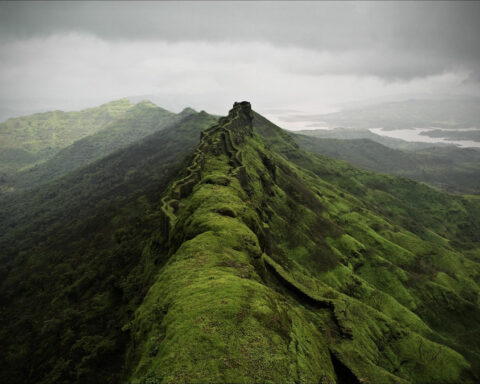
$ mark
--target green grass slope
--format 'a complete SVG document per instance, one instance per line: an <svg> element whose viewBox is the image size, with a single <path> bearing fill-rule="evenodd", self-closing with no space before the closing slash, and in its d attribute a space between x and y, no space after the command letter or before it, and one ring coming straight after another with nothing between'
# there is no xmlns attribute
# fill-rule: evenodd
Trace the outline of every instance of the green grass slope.
<svg viewBox="0 0 480 384"><path fill-rule="evenodd" d="M68 112L58 111L36 114L29 116L10 119L0 124L0 173L12 173L49 159L61 149L84 137L95 133L114 120L123 116L125 112L133 106L128 100L122 99L108 103L96 108L92 108L77 112Z"/></svg>
<svg viewBox="0 0 480 384"><path fill-rule="evenodd" d="M4 189L9 190L21 189L41 184L64 175L76 169L108 155L137 141L155 132L173 125L190 113L174 114L149 102L140 102L127 110L122 117L115 120L107 125L99 131L74 142L74 143L63 149L50 159L40 164L11 176L8 182L4 183Z"/></svg>
<svg viewBox="0 0 480 384"><path fill-rule="evenodd" d="M279 294L265 285L254 265L260 262L262 251L256 233L262 230L262 223L243 188L248 186L248 175L243 161L246 156L241 149L253 139L249 107L238 103L227 118L203 133L201 143L185 176L172 185L170 193L163 199L165 222L157 236L168 236L171 256L166 267L161 271L130 326L135 342L131 354L133 371L132 382L264 382L293 382L301 378L311 382L335 377L325 341L319 331L312 325L304 327L307 322L300 311L280 299ZM303 346L303 354L296 353L293 338ZM191 189L196 183L195 192L190 195Z"/></svg>
<svg viewBox="0 0 480 384"><path fill-rule="evenodd" d="M320 177L322 183L329 183L327 189L316 193L326 208L329 218L345 233L337 240L326 238L333 253L344 259L343 263L354 273L353 281L343 274L352 275L341 266L325 275L329 284L333 284L350 294L356 291L355 286L363 286L365 280L379 290L390 295L398 302L420 317L437 334L430 340L440 340L468 357L476 376L479 370L478 327L479 305L478 301L479 221L480 215L478 198L447 195L407 179L384 176L364 171L324 156L314 156L300 151L293 140L283 141L285 134L265 119L255 119L257 129L276 152L283 154L288 160ZM412 377L411 382L444 382L445 378ZM420 359L407 359L414 366L413 372L417 371ZM365 299L372 296L372 292L353 293ZM470 294L463 290L466 285L472 289ZM309 252L301 251L305 256L313 253L313 247ZM459 282L452 285L446 284L446 280ZM372 378L371 382L381 382ZM298 243L303 246L305 240Z"/></svg>

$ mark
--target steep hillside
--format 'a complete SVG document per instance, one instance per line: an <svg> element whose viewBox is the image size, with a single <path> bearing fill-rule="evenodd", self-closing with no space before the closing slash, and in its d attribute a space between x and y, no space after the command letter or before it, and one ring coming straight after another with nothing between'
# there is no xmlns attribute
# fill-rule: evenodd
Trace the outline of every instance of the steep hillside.
<svg viewBox="0 0 480 384"><path fill-rule="evenodd" d="M449 192L457 193L480 194L480 150L473 148L458 148L451 146L425 148L417 150L405 150L393 149L370 140L363 139L355 140L320 139L316 137L306 136L292 133L292 135L301 148L315 153L329 156L338 159L345 160L356 166L369 170L407 177L424 182Z"/></svg>
<svg viewBox="0 0 480 384"><path fill-rule="evenodd" d="M178 124L50 184L3 202L0 248L6 252L1 259L0 284L0 381L12 383L204 383L208 382L355 383L477 383L480 376L480 237L480 199L447 195L410 180L360 170L344 162L302 151L289 134L252 111L248 102L236 103L230 113L215 124L216 119L204 113L190 115ZM199 141L197 134L203 129L199 146L176 177L170 177L178 168L178 160Z"/></svg>
<svg viewBox="0 0 480 384"><path fill-rule="evenodd" d="M478 237L475 232L458 234L459 223L444 224L436 222L448 214L479 228L478 217L470 218L466 210L479 209L478 201L452 199L415 183L362 172L333 161L328 165L301 151L278 130L260 118L256 126L277 153L271 151L253 131L252 114L248 103L235 104L229 115L204 133L191 164L163 199L164 223L151 240L159 244L167 242L169 257L128 327L133 339L128 360L132 382L300 382L443 383L474 382L479 360L478 325L480 314L478 303ZM423 202L404 202L407 193L426 195ZM419 211L409 213L421 222L406 222L405 211L416 206ZM372 181L392 183L391 192L388 186L366 187ZM375 204L388 203L392 211L389 215ZM338 182L342 179L355 187L351 193ZM452 244L460 235L466 240L456 249ZM355 173L347 179L331 169ZM309 170L297 167L306 160L310 161ZM145 251L156 255L154 246ZM330 172L320 179L316 174Z"/></svg>
<svg viewBox="0 0 480 384"><path fill-rule="evenodd" d="M93 162L133 143L155 132L173 125L194 111L186 110L179 114L174 114L149 102L143 101L131 107L119 118L108 124L99 131L74 142L74 143L63 149L50 159L40 164L11 176L3 184L4 190L15 190L35 186L66 174L80 167Z"/></svg>
<svg viewBox="0 0 480 384"><path fill-rule="evenodd" d="M134 105L127 100L123 99L105 104L99 107L76 112L68 112L58 111L36 114L29 116L10 119L0 124L0 173L10 173L26 168L50 158L61 149L71 144L75 141L100 130L106 125L116 119L122 117L125 112Z"/></svg>
<svg viewBox="0 0 480 384"><path fill-rule="evenodd" d="M355 165L366 169L375 170L379 172L387 172L392 169L397 170L408 170L420 165L416 163L415 159L410 153L386 147L373 141L366 139L349 140L333 139L318 139L296 134L292 134L294 139L302 149L316 153L347 161Z"/></svg>

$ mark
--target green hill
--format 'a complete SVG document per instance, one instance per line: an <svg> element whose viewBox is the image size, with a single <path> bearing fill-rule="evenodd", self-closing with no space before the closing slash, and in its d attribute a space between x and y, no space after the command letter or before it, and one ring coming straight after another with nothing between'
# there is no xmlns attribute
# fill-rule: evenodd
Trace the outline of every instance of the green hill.
<svg viewBox="0 0 480 384"><path fill-rule="evenodd" d="M186 110L179 114L172 113L149 102L144 101L132 106L120 117L109 123L100 130L77 141L56 153L53 157L40 164L11 176L3 185L3 190L12 190L35 186L66 174L80 167L90 163L131 144L155 132L173 125L184 117L193 112Z"/></svg>
<svg viewBox="0 0 480 384"><path fill-rule="evenodd" d="M169 176L197 144L200 131L214 123L218 119L203 112L186 115L174 124L104 158L70 173L68 175L33 188L13 194L7 194L0 198L0 245L7 247L4 253L8 254L8 245L18 242L16 246L27 249L41 238L52 236L73 222L79 222L84 219L88 219L104 209L111 209L112 213L125 201L142 194L167 180Z"/></svg>
<svg viewBox="0 0 480 384"><path fill-rule="evenodd" d="M192 114L171 127L47 185L2 200L2 221L0 285L0 381L12 383L222 383L477 383L480 377L480 308L479 304L480 248L480 199L448 195L410 180L361 170L341 161L303 151L289 134L252 111L248 102L236 103L230 113L219 121L204 113ZM198 134L202 129L200 142L183 166L178 163L198 142Z"/></svg>
<svg viewBox="0 0 480 384"><path fill-rule="evenodd" d="M103 105L99 107L87 109L79 112L67 112L59 111L40 113L29 116L10 119L0 124L0 172L5 173L14 172L26 168L50 158L61 149L66 147L75 141L98 131L107 124L120 117L134 105L125 99L121 99Z"/></svg>

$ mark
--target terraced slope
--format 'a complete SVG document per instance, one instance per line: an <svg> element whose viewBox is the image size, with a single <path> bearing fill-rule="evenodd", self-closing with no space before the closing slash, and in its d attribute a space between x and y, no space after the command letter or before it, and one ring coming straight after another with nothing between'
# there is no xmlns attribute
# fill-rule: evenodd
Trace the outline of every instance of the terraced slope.
<svg viewBox="0 0 480 384"><path fill-rule="evenodd" d="M204 133L190 165L163 198L162 223L143 252L151 258L162 257L164 263L131 323L126 325L132 339L127 359L128 383L272 382L293 383L473 383L478 380L479 348L479 238L476 232L457 233L461 222L479 229L479 218L470 214L480 211L478 200L451 198L410 181L369 174L331 160L327 161L299 150L290 138L264 119L253 114L247 102L235 104L229 115ZM403 203L398 197L408 192L426 197L423 202ZM405 212L415 205L418 211L410 214L421 221L416 225L406 220ZM438 204L435 213L421 208L425 203ZM395 186L365 187L372 180ZM389 203L390 215L374 203ZM352 172L352 178L341 175L340 171ZM450 223L441 223L448 216L452 217ZM253 126L265 139L254 133Z"/></svg>

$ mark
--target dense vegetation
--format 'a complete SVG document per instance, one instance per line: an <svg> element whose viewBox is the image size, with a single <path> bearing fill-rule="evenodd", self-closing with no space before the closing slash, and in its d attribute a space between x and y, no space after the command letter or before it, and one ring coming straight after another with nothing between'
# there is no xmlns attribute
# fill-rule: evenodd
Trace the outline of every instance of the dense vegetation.
<svg viewBox="0 0 480 384"><path fill-rule="evenodd" d="M345 383L476 383L480 378L480 235L480 199L448 195L410 180L361 170L341 161L303 151L288 133L251 111L249 103L239 103L220 121L204 113L188 115L175 125L47 185L3 199L0 246L5 253L1 257L0 381L12 383L128 382L135 383L226 382ZM178 163L198 142L198 133L207 126L196 149L182 168Z"/></svg>
<svg viewBox="0 0 480 384"><path fill-rule="evenodd" d="M480 194L480 149L474 148L459 148L451 146L433 147L427 147L407 150L391 148L368 139L349 140L317 138L317 131L303 131L310 136L292 134L295 140L301 148L312 152L348 161L356 166L369 170L407 177L424 182L449 192L472 194Z"/></svg>
<svg viewBox="0 0 480 384"><path fill-rule="evenodd" d="M155 132L171 126L190 113L174 114L148 102L140 102L129 109L122 118L117 119L99 131L74 142L69 146L63 149L50 159L27 170L11 175L4 184L4 189L9 191L31 187L59 177L85 165L93 162L133 143Z"/></svg>

